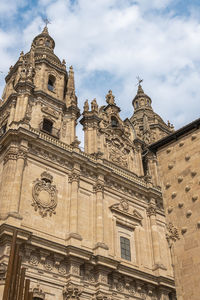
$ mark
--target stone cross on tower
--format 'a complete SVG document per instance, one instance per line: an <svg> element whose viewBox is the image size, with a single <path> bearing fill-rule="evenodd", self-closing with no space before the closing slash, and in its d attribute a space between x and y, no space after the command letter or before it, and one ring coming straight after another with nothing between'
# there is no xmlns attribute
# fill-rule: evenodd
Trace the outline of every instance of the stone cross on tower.
<svg viewBox="0 0 200 300"><path fill-rule="evenodd" d="M143 82L143 78L142 80L138 75L136 78L138 81L139 82L135 85L139 85L138 86Z"/></svg>
<svg viewBox="0 0 200 300"><path fill-rule="evenodd" d="M45 27L47 27L48 24L51 24L49 20L46 18L44 18L43 21L45 23Z"/></svg>

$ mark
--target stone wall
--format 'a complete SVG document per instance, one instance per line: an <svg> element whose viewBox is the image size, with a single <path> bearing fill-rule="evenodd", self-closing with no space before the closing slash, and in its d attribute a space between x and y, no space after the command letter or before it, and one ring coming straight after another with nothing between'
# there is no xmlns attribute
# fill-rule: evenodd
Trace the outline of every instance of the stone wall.
<svg viewBox="0 0 200 300"><path fill-rule="evenodd" d="M200 171L199 167L200 149L200 129L193 129L187 132L180 133L177 139L173 138L168 142L163 142L163 146L160 146L157 152L160 174L162 181L163 196L168 225L168 238L174 259L175 276L175 280L177 288L177 294L178 300L198 300L200 293L199 277L200 271L200 258L199 254L200 248L200 192Z"/></svg>

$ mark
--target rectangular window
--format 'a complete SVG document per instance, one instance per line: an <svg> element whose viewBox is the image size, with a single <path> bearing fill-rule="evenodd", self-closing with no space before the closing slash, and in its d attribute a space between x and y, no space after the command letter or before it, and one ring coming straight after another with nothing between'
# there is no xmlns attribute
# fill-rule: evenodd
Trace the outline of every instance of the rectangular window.
<svg viewBox="0 0 200 300"><path fill-rule="evenodd" d="M130 240L124 237L120 236L120 240L121 254L121 258L131 261L131 257L130 244Z"/></svg>

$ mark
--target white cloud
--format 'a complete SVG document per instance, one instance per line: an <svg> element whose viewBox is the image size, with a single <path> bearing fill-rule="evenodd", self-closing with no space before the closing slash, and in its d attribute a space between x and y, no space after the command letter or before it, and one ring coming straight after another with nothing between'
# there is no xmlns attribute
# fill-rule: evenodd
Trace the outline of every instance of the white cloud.
<svg viewBox="0 0 200 300"><path fill-rule="evenodd" d="M154 110L163 116L164 120L168 119L178 127L198 117L199 105L198 105L200 89L200 57L199 53L200 45L200 22L194 15L184 16L177 16L169 10L171 0L142 0L134 1L126 0L122 1L112 0L77 0L73 6L69 0L40 0L38 5L35 9L36 12L42 11L51 21L49 31L56 43L55 53L61 58L65 58L68 66L72 64L75 68L76 85L78 90L80 107L81 109L85 98L92 100L95 96L101 104L108 89L109 82L102 86L102 81L97 75L95 80L96 84L90 84L90 80L95 72L101 71L101 77L104 71L111 76L113 85L109 87L116 96L117 104L122 106L122 117L131 116L132 106L132 100L136 92L135 77L139 74L144 80L143 86L145 91L152 98ZM21 38L18 42L18 48L21 41L25 46L25 50L28 50L35 35L41 31L42 19L38 12L29 25L24 28ZM3 64L10 60L7 53L8 44L13 37L13 32L2 32L4 43L0 44L0 53L5 59ZM168 14L163 10L168 7ZM12 47L12 53L16 50Z"/></svg>

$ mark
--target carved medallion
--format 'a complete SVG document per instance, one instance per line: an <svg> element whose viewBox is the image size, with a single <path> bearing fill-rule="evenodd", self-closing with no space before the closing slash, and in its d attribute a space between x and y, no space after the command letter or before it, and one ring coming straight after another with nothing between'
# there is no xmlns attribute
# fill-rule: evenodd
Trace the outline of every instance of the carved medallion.
<svg viewBox="0 0 200 300"><path fill-rule="evenodd" d="M61 275L65 275L67 272L65 264L61 264L59 267L58 271Z"/></svg>
<svg viewBox="0 0 200 300"><path fill-rule="evenodd" d="M30 256L29 262L31 265L36 266L39 264L39 260L37 255L33 254Z"/></svg>
<svg viewBox="0 0 200 300"><path fill-rule="evenodd" d="M121 199L120 203L122 208L124 211L128 211L129 209L129 204L127 200L125 199Z"/></svg>
<svg viewBox="0 0 200 300"><path fill-rule="evenodd" d="M50 260L46 260L44 266L45 269L49 271L51 271L53 268L53 262Z"/></svg>
<svg viewBox="0 0 200 300"><path fill-rule="evenodd" d="M42 217L46 216L49 213L50 216L55 213L55 209L57 205L57 191L56 186L52 184L53 177L49 174L47 172L43 172L41 175L41 179L37 179L34 183L34 185L32 191L33 201L32 206L34 206L36 212L38 210Z"/></svg>

